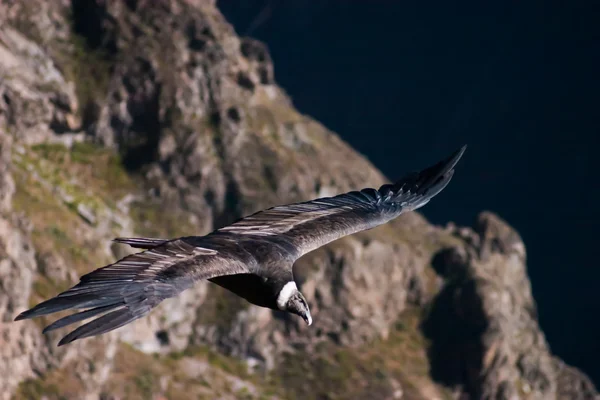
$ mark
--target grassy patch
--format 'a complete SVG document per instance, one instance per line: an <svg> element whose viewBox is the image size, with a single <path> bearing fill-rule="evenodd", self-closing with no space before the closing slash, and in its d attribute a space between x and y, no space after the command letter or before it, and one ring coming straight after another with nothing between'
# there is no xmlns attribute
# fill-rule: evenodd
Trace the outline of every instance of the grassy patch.
<svg viewBox="0 0 600 400"><path fill-rule="evenodd" d="M19 384L16 394L14 395L13 400L36 400L46 398L51 399L60 398L60 388L55 384L45 382L41 379L27 379Z"/></svg>
<svg viewBox="0 0 600 400"><path fill-rule="evenodd" d="M47 299L54 296L70 287L70 282L64 281L56 281L46 276L40 276L33 282L33 291L35 295L39 299L32 299L29 301L37 304L38 301ZM34 304L30 305L33 306Z"/></svg>
<svg viewBox="0 0 600 400"><path fill-rule="evenodd" d="M118 156L108 150L85 143L76 143L70 149L61 144L39 144L26 149L25 154L14 154L15 166L24 172L28 172L30 176L24 179L40 185L48 191L53 191L52 196L58 201L62 201L75 211L81 202L89 208L96 211L102 207L108 207L113 208L121 197L135 189L130 179L122 167ZM27 182L26 191L32 186Z"/></svg>
<svg viewBox="0 0 600 400"><path fill-rule="evenodd" d="M171 366L173 361L176 362L186 357L205 360L213 366L218 368L228 373L236 376L242 379L252 379L245 364L241 360L226 356L205 346L190 346L183 351L170 353L167 357L171 360Z"/></svg>
<svg viewBox="0 0 600 400"><path fill-rule="evenodd" d="M105 391L111 395L129 399L150 399L160 395L172 400L193 398L198 399L213 399L225 395L234 396L241 399L259 399L270 391L267 387L260 386L267 381L261 381L259 377L250 375L241 361L219 354L205 347L190 347L184 351L165 355L150 355L142 353L127 345L121 344L116 357L112 375ZM230 383L230 379L246 382L256 387L260 393L257 397L245 388L235 390Z"/></svg>
<svg viewBox="0 0 600 400"><path fill-rule="evenodd" d="M59 254L69 266L80 273L89 271L90 267L106 261L106 256L96 243L87 239L82 233L87 229L87 224L79 213L78 206L83 205L98 217L103 217L103 212L115 209L117 201L132 190L131 180L120 166L118 158L109 151L86 144L75 144L71 149L59 144L41 144L26 149L23 154L15 152L13 155L16 190L13 203L15 211L24 213L33 224L32 239L38 253L52 253Z"/></svg>
<svg viewBox="0 0 600 400"><path fill-rule="evenodd" d="M32 239L37 252L57 252L71 265L77 266L82 261L80 254L86 260L85 254L80 253L82 249L76 250L79 242L75 237L78 225L81 223L78 217L65 205L59 201L49 192L27 176L17 175L15 196L13 202L15 211L25 213L33 225ZM75 254L79 257L70 257ZM70 236L66 236L67 231Z"/></svg>
<svg viewBox="0 0 600 400"><path fill-rule="evenodd" d="M118 394L128 399L151 399L153 395L159 393L160 389L160 376L167 371L153 357L137 351L130 346L122 344L119 348L115 357L110 388L111 394Z"/></svg>
<svg viewBox="0 0 600 400"><path fill-rule="evenodd" d="M19 387L13 397L13 400L67 400L75 398L80 398L85 392L84 384L68 366L67 368L53 370L47 374L38 378L28 379L20 383Z"/></svg>
<svg viewBox="0 0 600 400"><path fill-rule="evenodd" d="M250 305L246 300L234 294L223 288L213 285L209 285L206 299L202 306L198 311L198 322L205 325L212 325L217 327L220 331L224 332L228 331L231 327L237 314L242 310L247 309Z"/></svg>
<svg viewBox="0 0 600 400"><path fill-rule="evenodd" d="M273 393L267 380L255 375L250 375L241 361L221 355L204 347L191 347L182 352L165 355L151 355L143 353L126 344L121 343L116 353L112 370L105 386L101 389L102 397L140 400L166 398L170 400L199 399L214 399L222 396L243 399L269 399ZM83 382L84 377L79 369L80 365L71 362L63 368L54 370L38 378L27 380L21 383L14 397L15 400L57 400L81 398L85 393ZM232 382L237 382L240 387L233 386ZM99 348L99 358L102 352Z"/></svg>
<svg viewBox="0 0 600 400"><path fill-rule="evenodd" d="M110 204L114 204L115 200L132 191L135 187L123 167L119 155L107 149L88 143L83 143L74 143L70 149L61 144L42 144L31 146L31 153L26 161L42 170L38 171L57 185L69 185L71 179L75 177L79 183L78 188L73 188L74 192L78 189L82 192L87 190Z"/></svg>
<svg viewBox="0 0 600 400"><path fill-rule="evenodd" d="M277 378L284 389L287 399L340 399L389 398L395 390L392 382L398 382L403 392L403 399L416 399L429 398L432 394L448 396L446 391L432 383L429 377L429 367L426 354L427 343L419 331L420 313L416 310L410 310L402 314L387 340L378 340L370 344L356 348L342 348L326 342L312 355L303 354L285 355L282 366L276 370Z"/></svg>
<svg viewBox="0 0 600 400"><path fill-rule="evenodd" d="M143 236L152 237L172 238L192 235L198 228L191 222L189 214L175 208L171 208L166 210L164 205L157 202L145 201L143 202L133 202L130 207L130 216L134 221L136 233Z"/></svg>

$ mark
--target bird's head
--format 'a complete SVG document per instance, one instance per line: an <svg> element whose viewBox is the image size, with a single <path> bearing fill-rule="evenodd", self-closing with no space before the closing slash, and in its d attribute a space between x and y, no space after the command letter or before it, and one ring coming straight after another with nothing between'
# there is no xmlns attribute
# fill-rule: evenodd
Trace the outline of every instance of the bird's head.
<svg viewBox="0 0 600 400"><path fill-rule="evenodd" d="M277 304L280 309L297 315L303 318L309 327L312 323L312 319L308 305L305 298L297 288L296 283L290 280L281 290L277 299Z"/></svg>

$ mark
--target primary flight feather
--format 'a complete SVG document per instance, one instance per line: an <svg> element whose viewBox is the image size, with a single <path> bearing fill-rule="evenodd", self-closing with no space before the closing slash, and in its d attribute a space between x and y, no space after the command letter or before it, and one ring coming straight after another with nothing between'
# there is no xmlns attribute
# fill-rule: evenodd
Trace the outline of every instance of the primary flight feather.
<svg viewBox="0 0 600 400"><path fill-rule="evenodd" d="M84 310L60 319L45 328L46 332L97 316L99 317L75 329L61 339L59 346L82 338L99 335L118 328L144 316L165 299L176 296L200 280L208 280L233 292L255 305L288 312L301 316L309 326L313 320L307 302L294 281L292 269L294 262L303 255L341 237L373 228L423 206L446 187L453 175L455 166L466 150L465 145L451 156L424 170L407 175L393 184L385 184L377 190L369 188L303 202L273 207L245 217L230 225L216 230L205 236L190 236L173 239L143 238L118 238L114 241L145 250L127 256L114 263L83 275L78 284L18 315L15 321L71 309Z"/></svg>

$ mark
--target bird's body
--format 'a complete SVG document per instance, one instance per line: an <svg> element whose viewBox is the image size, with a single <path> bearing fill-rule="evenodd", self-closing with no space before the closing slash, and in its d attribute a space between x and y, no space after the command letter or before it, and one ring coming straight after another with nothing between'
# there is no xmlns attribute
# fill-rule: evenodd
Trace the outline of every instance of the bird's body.
<svg viewBox="0 0 600 400"><path fill-rule="evenodd" d="M123 243L143 250L82 276L78 284L66 291L20 314L16 319L25 319L69 309L86 309L78 313L62 318L45 328L45 332L99 315L103 315L79 327L64 337L58 345L65 344L77 339L102 334L122 326L145 315L165 299L176 296L200 280L206 279L234 293L255 305L300 315L309 325L313 322L308 305L294 282L293 263L303 255L341 237L373 228L424 205L448 185L453 173L453 169L465 150L465 146L443 161L418 173L407 175L394 184L383 185L377 190L370 188L304 202L277 206L253 214L203 236L191 236L172 239L138 238L116 238L116 242Z"/></svg>

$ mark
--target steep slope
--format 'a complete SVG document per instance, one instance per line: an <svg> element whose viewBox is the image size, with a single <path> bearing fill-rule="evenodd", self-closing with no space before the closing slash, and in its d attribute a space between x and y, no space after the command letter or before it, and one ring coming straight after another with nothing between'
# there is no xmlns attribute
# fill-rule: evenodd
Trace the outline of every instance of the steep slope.
<svg viewBox="0 0 600 400"><path fill-rule="evenodd" d="M296 111L285 93L274 82L273 67L266 46L251 39L239 39L210 1L107 1L45 2L37 1L0 2L0 267L0 338L0 392L6 398L83 398L150 398L158 394L168 398L321 398L466 398L595 398L595 388L584 375L553 358L537 323L526 270L525 246L510 226L492 214L483 213L473 228L435 227L415 212L383 227L339 240L300 259L294 270L313 311L314 323L310 328L286 315L251 306L214 285L203 283L162 305L149 316L115 332L56 348L61 331L42 336L41 327L50 320L11 322L18 312L74 283L81 274L108 263L132 250L110 243L112 237L138 234L164 237L207 232L247 214L275 204L312 198L383 183L386 179L371 164L323 126Z"/></svg>

